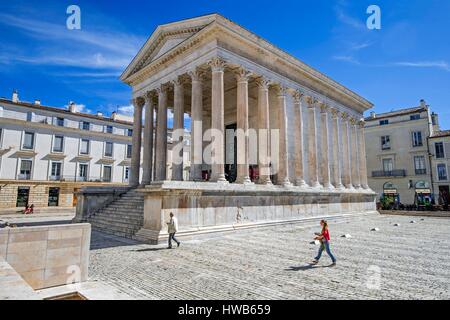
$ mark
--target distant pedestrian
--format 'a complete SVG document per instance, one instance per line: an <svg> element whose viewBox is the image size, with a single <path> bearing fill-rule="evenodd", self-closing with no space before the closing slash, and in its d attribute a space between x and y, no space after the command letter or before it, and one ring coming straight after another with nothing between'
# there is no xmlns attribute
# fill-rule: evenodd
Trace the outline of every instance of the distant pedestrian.
<svg viewBox="0 0 450 320"><path fill-rule="evenodd" d="M313 263L310 263L314 265L318 263L324 250L325 250L331 259L332 263L331 267L336 265L336 260L332 253L331 254L329 242L330 242L330 236L328 228L328 224L326 220L321 220L320 224L322 228L322 229L321 233L316 233L316 237L315 240L319 240L321 242L318 254L312 262Z"/></svg>
<svg viewBox="0 0 450 320"><path fill-rule="evenodd" d="M171 211L170 214L170 219L168 223L167 221L169 237L168 240L168 249L171 249L172 247L172 240L176 242L178 248L180 245L180 241L178 241L175 237L175 235L178 230L178 224L177 219Z"/></svg>

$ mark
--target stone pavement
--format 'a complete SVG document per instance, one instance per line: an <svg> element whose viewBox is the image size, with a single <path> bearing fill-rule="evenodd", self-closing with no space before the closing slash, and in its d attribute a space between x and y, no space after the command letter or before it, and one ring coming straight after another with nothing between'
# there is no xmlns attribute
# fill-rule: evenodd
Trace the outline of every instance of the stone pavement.
<svg viewBox="0 0 450 320"><path fill-rule="evenodd" d="M320 227L310 227L299 225L288 225L246 230L207 239L184 241L179 249L166 250L164 245L152 246L98 233L92 235L90 263L90 279L103 281L136 299L450 299L450 219L395 216L374 215L331 224L332 250L338 260L337 267L329 267L330 259L324 254L318 266L312 267L308 265L318 249L317 245L310 244L314 232L320 231ZM343 234L350 234L352 238L342 238ZM377 226L380 231L369 231Z"/></svg>

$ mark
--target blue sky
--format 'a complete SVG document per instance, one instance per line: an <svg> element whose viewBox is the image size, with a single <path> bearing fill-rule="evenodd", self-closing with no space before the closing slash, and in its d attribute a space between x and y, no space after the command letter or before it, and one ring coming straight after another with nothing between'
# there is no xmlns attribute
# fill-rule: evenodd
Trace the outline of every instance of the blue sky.
<svg viewBox="0 0 450 320"><path fill-rule="evenodd" d="M21 100L30 101L40 98L43 104L63 107L71 100L80 105L80 109L90 112L102 111L107 114L117 109L123 112L130 112L130 88L119 81L118 77L150 35L157 25L196 16L217 12L252 31L351 89L375 104L374 112L382 112L400 108L417 106L423 98L441 118L441 127L450 129L450 43L449 38L450 0L391 0L379 1L371 0L265 1L206 0L162 1L113 1L59 0L23 1L2 1L0 5L0 96L9 98L13 89L18 89ZM81 30L66 30L66 8L74 3L81 8ZM372 3L381 7L382 30L370 30L366 28L367 8Z"/></svg>

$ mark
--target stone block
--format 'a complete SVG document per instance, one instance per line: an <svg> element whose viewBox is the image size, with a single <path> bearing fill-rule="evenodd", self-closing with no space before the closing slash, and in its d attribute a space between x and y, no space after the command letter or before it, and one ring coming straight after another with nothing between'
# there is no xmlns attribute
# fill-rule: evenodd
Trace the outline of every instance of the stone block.
<svg viewBox="0 0 450 320"><path fill-rule="evenodd" d="M49 268L67 266L72 265L79 264L81 260L81 251L79 247L69 248L52 249L47 251L46 266Z"/></svg>
<svg viewBox="0 0 450 320"><path fill-rule="evenodd" d="M46 250L36 251L32 250L28 251L23 251L15 253L7 253L7 261L18 273L22 274L22 272L34 271L38 270L45 269L46 263Z"/></svg>

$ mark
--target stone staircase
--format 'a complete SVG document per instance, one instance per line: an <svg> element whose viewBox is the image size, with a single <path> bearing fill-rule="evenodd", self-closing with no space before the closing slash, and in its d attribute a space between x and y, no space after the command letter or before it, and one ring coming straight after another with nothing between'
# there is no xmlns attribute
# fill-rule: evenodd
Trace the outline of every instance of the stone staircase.
<svg viewBox="0 0 450 320"><path fill-rule="evenodd" d="M133 238L135 234L143 225L143 217L144 199L143 194L135 190L131 190L123 194L108 205L89 217L88 221L91 225L93 230L95 230L106 233L127 238Z"/></svg>

